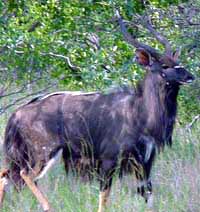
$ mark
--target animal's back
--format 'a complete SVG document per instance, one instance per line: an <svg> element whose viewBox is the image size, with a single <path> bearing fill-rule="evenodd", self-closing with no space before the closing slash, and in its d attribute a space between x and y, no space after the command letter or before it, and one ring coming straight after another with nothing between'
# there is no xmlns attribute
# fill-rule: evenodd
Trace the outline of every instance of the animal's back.
<svg viewBox="0 0 200 212"><path fill-rule="evenodd" d="M14 168L13 179L15 176L19 177L19 170L28 166L33 167L41 161L40 168L50 159L59 148L69 148L73 155L81 158L84 151L87 157L99 159L99 157L106 158L112 158L119 154L119 144L117 143L120 138L121 130L125 131L128 130L124 124L124 119L131 120L127 115L128 109L132 95L126 91L121 91L119 92L113 92L106 94L95 93L87 94L76 94L64 93L49 95L44 98L38 98L21 107L13 113L9 121L6 129L4 147L6 157L8 163L11 163Z"/></svg>

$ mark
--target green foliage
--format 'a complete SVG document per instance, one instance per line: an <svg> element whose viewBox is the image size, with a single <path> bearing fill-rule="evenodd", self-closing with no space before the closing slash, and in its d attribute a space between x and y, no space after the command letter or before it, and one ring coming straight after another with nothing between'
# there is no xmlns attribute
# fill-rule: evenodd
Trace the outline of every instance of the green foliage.
<svg viewBox="0 0 200 212"><path fill-rule="evenodd" d="M163 48L137 21L137 14L142 15L150 10L155 12L151 13L154 26L168 38L174 49L182 47L181 61L196 77L196 82L181 89L179 100L179 118L172 149L160 154L156 162L152 178L154 186L155 200L154 211L172 212L187 211L199 211L199 192L200 188L199 179L199 128L199 124L191 131L181 128L181 124L190 121L195 115L200 113L200 96L199 79L200 75L199 68L200 54L199 25L189 25L185 22L178 8L183 7L188 11L192 7L199 9L200 1L160 0L153 0L144 6L140 0L109 0L105 1L97 0L76 0L72 1L56 0L9 0L0 2L0 89L0 96L2 87L9 87L12 92L18 90L22 86L36 79L40 79L35 87L41 87L60 78L60 87L71 90L102 90L115 85L130 84L135 85L145 72L133 62L134 48L126 43L123 39L119 29L113 18L115 9L119 8L125 19L129 21L136 21L138 28L134 28L129 31L138 37L140 41L147 43L161 50ZM76 181L71 176L66 180L63 168L59 166L51 172L50 176L43 179L39 184L48 197L53 208L58 211L96 211L98 206L98 184L84 185ZM121 185L117 180L113 185L110 204L108 211L147 211L146 205L142 199L136 195L136 187L132 186L133 182L132 176ZM20 194L11 189L5 199L5 204L2 211L41 211L41 207L27 188ZM1 116L0 135L0 141L2 141L8 114ZM0 98L0 107L13 101L13 96L5 98ZM96 36L99 40L98 46L89 42L90 38ZM27 92L19 94L15 98L19 98ZM199 15L193 21L199 21ZM3 160L0 160L0 166Z"/></svg>
<svg viewBox="0 0 200 212"><path fill-rule="evenodd" d="M133 47L127 44L123 39L119 29L114 19L115 8L119 8L125 19L130 20L137 19L137 14L142 14L150 9L155 11L152 15L155 26L162 31L171 42L173 47L190 45L194 45L194 39L198 37L198 30L189 37L183 37L185 30L175 25L173 20L170 15L166 16L168 11L172 6L174 14L178 14L176 5L187 1L154 0L145 5L140 0L134 1L129 0L125 1L109 0L110 1L89 0L62 1L52 0L39 0L35 1L27 0L10 0L0 2L0 32L1 36L0 43L0 67L3 71L0 78L4 86L9 83L15 81L19 86L25 82L29 82L38 78L46 79L47 82L56 79L60 79L60 84L69 89L93 90L106 88L118 84L135 84L140 79L143 72L140 68L133 63L134 51ZM180 98L181 106L186 104L187 110L192 111L195 107L195 113L199 111L196 93L190 91L191 97L189 101L186 97L189 90L185 89ZM151 38L146 30L132 29L132 33L137 35L141 41L148 43L160 49L163 47L156 41ZM199 58L195 55L191 55L188 60L188 54L185 50L181 60L192 69L193 73L199 74L195 68L199 66ZM89 39L96 37L98 39L97 44L92 43ZM187 32L193 32L192 29ZM195 42L199 42L197 38Z"/></svg>

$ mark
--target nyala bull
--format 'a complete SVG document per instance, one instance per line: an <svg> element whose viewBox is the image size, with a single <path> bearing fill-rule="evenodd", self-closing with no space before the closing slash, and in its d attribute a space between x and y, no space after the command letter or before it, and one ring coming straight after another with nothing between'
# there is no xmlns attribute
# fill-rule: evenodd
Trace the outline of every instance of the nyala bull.
<svg viewBox="0 0 200 212"><path fill-rule="evenodd" d="M6 128L4 146L4 150L7 169L1 172L1 203L3 200L3 193L6 180L12 183L19 190L25 184L30 188L41 204L45 211L49 211L50 207L48 202L44 195L38 188L35 182L42 177L60 156L63 157L67 173L71 170L90 177L96 176L100 183L99 212L101 212L106 204L111 188L113 176L117 170L120 177L127 173L136 175L137 180L141 183L137 190L144 197L147 203L152 193L152 186L150 178L151 168L157 152L164 148L164 145L172 145L172 138L173 128L176 116L177 106L177 96L181 85L191 83L194 79L193 75L177 63L177 54L167 52L160 54L153 48L140 43L132 38L131 42L136 48L136 61L143 67L146 72L144 79L134 88L127 87L119 89L106 93L97 92L91 93L69 92L58 92L36 98L24 105L20 107L11 115ZM130 38L125 30L122 19L119 16L119 23L126 39Z"/></svg>

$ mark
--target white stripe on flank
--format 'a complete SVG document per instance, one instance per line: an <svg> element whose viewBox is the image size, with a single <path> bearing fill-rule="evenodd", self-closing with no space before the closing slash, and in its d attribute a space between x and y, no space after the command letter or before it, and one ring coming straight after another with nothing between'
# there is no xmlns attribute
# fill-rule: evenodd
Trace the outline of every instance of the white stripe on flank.
<svg viewBox="0 0 200 212"><path fill-rule="evenodd" d="M88 95L97 94L100 92L88 92L74 91L57 91L59 92L55 92L48 94L41 98L41 100L45 99L51 96L61 94L66 94L74 96L83 95Z"/></svg>

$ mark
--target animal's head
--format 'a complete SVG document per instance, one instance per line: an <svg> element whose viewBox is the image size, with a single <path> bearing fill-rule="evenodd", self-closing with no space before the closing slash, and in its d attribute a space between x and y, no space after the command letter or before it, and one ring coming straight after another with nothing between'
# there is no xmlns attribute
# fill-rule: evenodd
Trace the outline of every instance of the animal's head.
<svg viewBox="0 0 200 212"><path fill-rule="evenodd" d="M141 22L143 25L151 34L155 38L162 44L163 44L165 48L165 52L161 55L157 50L150 46L140 42L127 31L125 23L120 15L119 11L117 9L116 14L117 19L118 17L118 22L125 40L136 48L136 59L139 64L152 73L160 75L162 80L169 84L183 84L192 82L194 80L194 76L190 73L183 67L178 64L178 52L174 53L171 48L170 44L166 38L159 32L156 31L151 22L151 18L147 16L146 17L142 16L141 18Z"/></svg>
<svg viewBox="0 0 200 212"><path fill-rule="evenodd" d="M194 80L194 76L183 67L178 64L177 59L178 54L176 53L171 56L166 55L157 58L151 55L151 53L144 49L140 48L136 50L136 58L137 62L145 68L145 69L153 74L158 74L161 78L165 82L168 84L180 84L178 85L190 83Z"/></svg>

